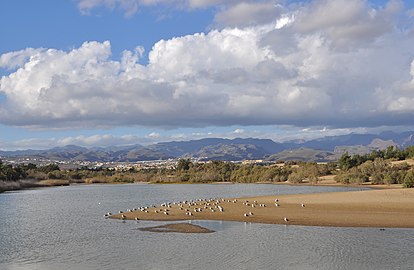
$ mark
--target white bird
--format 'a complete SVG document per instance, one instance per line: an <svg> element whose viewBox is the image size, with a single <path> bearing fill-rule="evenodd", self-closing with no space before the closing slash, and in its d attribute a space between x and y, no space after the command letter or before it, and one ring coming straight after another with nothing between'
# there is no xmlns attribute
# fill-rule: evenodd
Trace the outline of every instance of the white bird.
<svg viewBox="0 0 414 270"><path fill-rule="evenodd" d="M276 205L274 206L279 207L279 204L277 203L274 204Z"/></svg>
<svg viewBox="0 0 414 270"><path fill-rule="evenodd" d="M301 206L304 207L306 206L302 203Z"/></svg>
<svg viewBox="0 0 414 270"><path fill-rule="evenodd" d="M246 213L244 213L244 217L248 217L248 214Z"/></svg>
<svg viewBox="0 0 414 270"><path fill-rule="evenodd" d="M287 217L284 217L284 221L287 222L289 221Z"/></svg>

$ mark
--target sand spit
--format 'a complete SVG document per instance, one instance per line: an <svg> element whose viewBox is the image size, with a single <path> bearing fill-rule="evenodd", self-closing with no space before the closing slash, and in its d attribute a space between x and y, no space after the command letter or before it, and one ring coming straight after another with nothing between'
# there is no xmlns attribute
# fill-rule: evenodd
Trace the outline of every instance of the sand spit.
<svg viewBox="0 0 414 270"><path fill-rule="evenodd" d="M184 201L130 209L123 213L113 215L109 217L117 219L167 221L186 220L218 220L276 224L343 227L361 227L414 228L414 189L388 189L384 190L373 190L309 194L280 195L246 198L224 198L200 199L192 201Z"/></svg>
<svg viewBox="0 0 414 270"><path fill-rule="evenodd" d="M173 233L171 232L178 233L211 233L215 231L213 231L208 229L200 226L187 223L175 223L173 224L168 224L159 226L151 227L139 228L139 230L144 231L163 233Z"/></svg>

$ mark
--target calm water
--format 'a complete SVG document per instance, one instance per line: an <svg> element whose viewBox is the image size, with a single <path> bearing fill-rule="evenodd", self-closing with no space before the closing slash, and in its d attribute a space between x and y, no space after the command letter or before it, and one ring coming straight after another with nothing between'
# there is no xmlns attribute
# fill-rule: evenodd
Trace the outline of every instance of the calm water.
<svg viewBox="0 0 414 270"><path fill-rule="evenodd" d="M144 222L109 220L103 218L103 214L134 207L186 199L302 193L307 193L344 190L343 188L321 187L297 187L274 185L153 185L138 184L134 185L102 185L76 186L40 189L0 194L0 270L15 269L221 269L388 269L414 269L414 229L388 229L384 230L361 228L331 228L254 224L234 222L192 221L194 223L217 231L211 234L190 234L142 232L135 228L165 224L160 222Z"/></svg>

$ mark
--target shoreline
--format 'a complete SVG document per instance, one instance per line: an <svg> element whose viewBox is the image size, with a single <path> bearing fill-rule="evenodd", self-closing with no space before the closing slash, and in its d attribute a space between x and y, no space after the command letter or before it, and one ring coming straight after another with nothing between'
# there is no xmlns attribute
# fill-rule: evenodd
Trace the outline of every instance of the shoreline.
<svg viewBox="0 0 414 270"><path fill-rule="evenodd" d="M316 186L339 187L347 187L360 188L358 187L373 189L397 189L402 188L402 184L382 185L375 185L370 182L367 182L363 184L344 184L331 181L322 180L317 183L310 183L306 182L298 183L291 183L287 181L283 182L268 182L268 181L248 183L240 182L163 182L159 183L155 182L101 182L92 183L78 182L70 182L69 180L53 179L36 181L32 179L24 179L16 181L0 181L0 194L7 192L31 189L62 186L83 185L93 185L97 184L106 185L138 184L158 185L191 185L195 184L220 185L247 184L262 184L277 185L300 186Z"/></svg>
<svg viewBox="0 0 414 270"><path fill-rule="evenodd" d="M119 219L163 221L198 220L210 220L233 221L257 223L314 226L345 227L401 228L414 228L414 189L374 189L370 190L338 192L266 196L243 198L231 198L211 200L202 199L184 204L175 203L138 210L125 213L112 215L111 219ZM274 205L277 198L278 206ZM283 220L286 216L287 221Z"/></svg>

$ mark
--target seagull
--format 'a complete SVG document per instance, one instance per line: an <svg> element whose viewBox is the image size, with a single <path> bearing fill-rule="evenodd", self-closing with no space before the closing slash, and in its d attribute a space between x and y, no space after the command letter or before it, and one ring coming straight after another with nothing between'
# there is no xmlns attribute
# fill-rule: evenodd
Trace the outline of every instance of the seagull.
<svg viewBox="0 0 414 270"><path fill-rule="evenodd" d="M284 217L284 221L287 222L289 221L287 217Z"/></svg>
<svg viewBox="0 0 414 270"><path fill-rule="evenodd" d="M301 206L304 207L306 206L302 203Z"/></svg>

